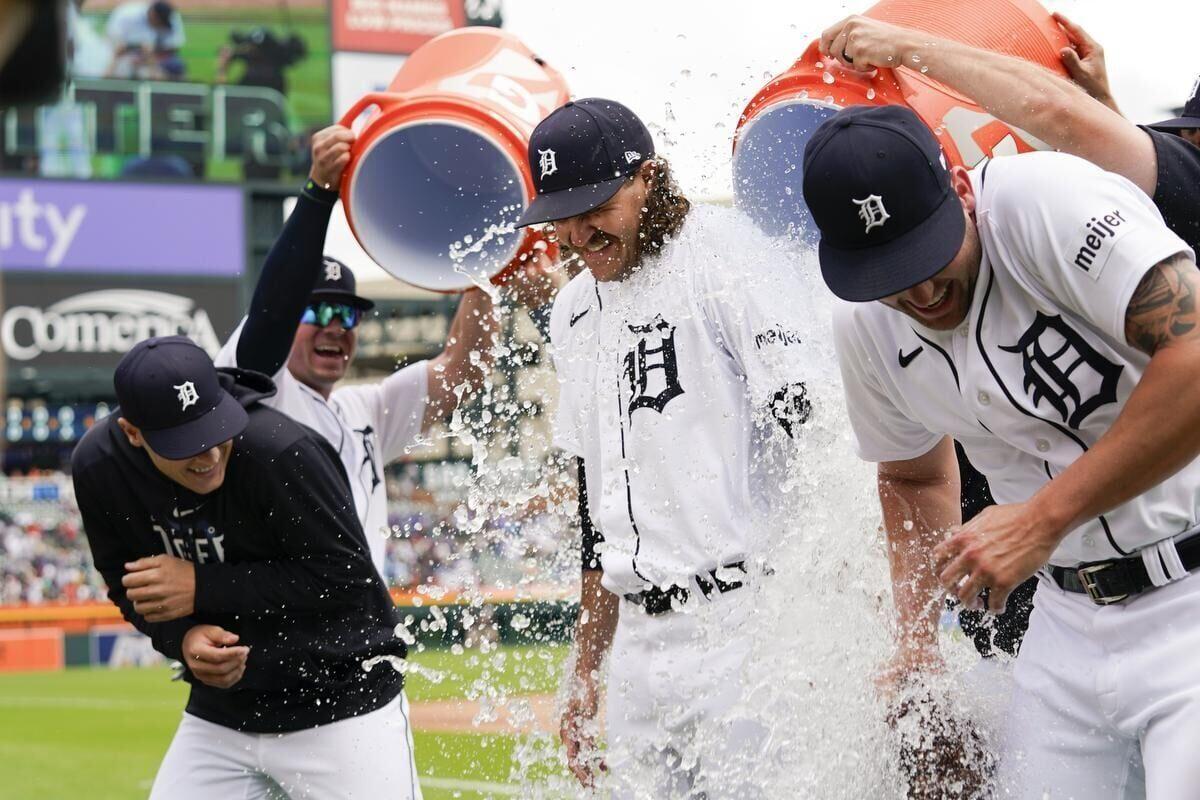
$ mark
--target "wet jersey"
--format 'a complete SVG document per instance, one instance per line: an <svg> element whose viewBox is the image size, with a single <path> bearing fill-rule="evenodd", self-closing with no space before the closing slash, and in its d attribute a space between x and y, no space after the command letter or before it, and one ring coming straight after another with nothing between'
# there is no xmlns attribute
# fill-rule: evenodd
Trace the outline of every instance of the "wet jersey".
<svg viewBox="0 0 1200 800"><path fill-rule="evenodd" d="M561 388L555 428L555 444L585 461L589 516L604 541L598 545L606 589L621 594L678 584L701 572L762 555L754 527L758 435L755 411L777 402L792 409L803 402L806 346L794 321L804 313L797 268L744 217L730 208L694 207L676 238L632 276L622 281L597 282L586 269L558 294L551 317L552 350Z"/></svg>
<svg viewBox="0 0 1200 800"><path fill-rule="evenodd" d="M1143 275L1166 258L1191 251L1165 224L1155 205L1129 181L1072 156L1056 153L1034 153L997 159L971 174L977 201L976 218L983 255L968 317L955 331L932 331L881 303L842 304L835 314L835 339L859 455L870 462L905 460L925 454L947 433L960 442L972 463L986 476L997 503L1023 502L1074 462L1110 429L1145 370L1149 357L1125 342L1125 312ZM1194 462L1153 489L1072 531L1052 555L1051 564L1068 566L1120 556L1193 527L1199 519L1200 462Z"/></svg>

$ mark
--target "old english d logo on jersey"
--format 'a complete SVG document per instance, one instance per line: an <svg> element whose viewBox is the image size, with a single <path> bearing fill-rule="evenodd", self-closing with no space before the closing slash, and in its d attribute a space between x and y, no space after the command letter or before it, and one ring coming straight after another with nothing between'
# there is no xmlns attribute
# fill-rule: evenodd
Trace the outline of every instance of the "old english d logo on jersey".
<svg viewBox="0 0 1200 800"><path fill-rule="evenodd" d="M670 401L685 393L679 382L674 339L675 327L657 316L647 325L628 325L629 331L640 336L637 345L624 358L624 374L628 382L630 393L628 412L631 419L634 411L640 408L652 408L661 414Z"/></svg>
<svg viewBox="0 0 1200 800"><path fill-rule="evenodd" d="M1013 346L1001 346L1001 350L1021 354L1024 376L1023 388L1030 393L1035 408L1040 408L1044 399L1070 428L1078 430L1085 419L1100 407L1117 401L1116 389L1124 367L1108 360L1096 350L1058 315L1047 316L1038 311L1033 323Z"/></svg>

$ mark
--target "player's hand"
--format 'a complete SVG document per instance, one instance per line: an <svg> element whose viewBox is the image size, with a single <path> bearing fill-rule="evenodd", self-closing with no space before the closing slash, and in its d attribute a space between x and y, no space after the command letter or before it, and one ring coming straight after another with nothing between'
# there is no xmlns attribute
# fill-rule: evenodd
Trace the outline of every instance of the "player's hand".
<svg viewBox="0 0 1200 800"><path fill-rule="evenodd" d="M193 627L185 634L182 644L182 652L186 667L199 681L214 688L227 689L237 684L244 675L249 653L249 646L235 646L240 637L215 625L202 624Z"/></svg>
<svg viewBox="0 0 1200 800"><path fill-rule="evenodd" d="M922 647L908 642L903 642L883 668L875 675L875 683L878 694L888 706L893 706L907 687L926 684L933 678L945 673L945 663L936 644Z"/></svg>
<svg viewBox="0 0 1200 800"><path fill-rule="evenodd" d="M312 165L309 177L317 186L332 191L338 190L343 172L350 160L351 147L356 138L356 133L349 128L339 125L334 125L323 129L314 134L312 138Z"/></svg>
<svg viewBox="0 0 1200 800"><path fill-rule="evenodd" d="M157 623L165 622L188 616L194 612L195 590L195 568L191 562L168 555L157 555L125 564L126 573L121 580L128 598L133 604L134 610L148 622Z"/></svg>
<svg viewBox="0 0 1200 800"><path fill-rule="evenodd" d="M1008 596L1013 589L1032 575L1046 563L1064 533L1047 523L1031 502L991 506L955 530L949 538L934 548L935 568L941 584L968 608L982 607L979 594L988 588L987 610L1003 614Z"/></svg>
<svg viewBox="0 0 1200 800"><path fill-rule="evenodd" d="M540 308L552 302L558 290L566 281L566 272L547 256L544 250L534 250L528 259L503 279L502 285L517 303L529 309Z"/></svg>
<svg viewBox="0 0 1200 800"><path fill-rule="evenodd" d="M607 769L600 755L596 744L598 723L599 693L595 678L576 676L572 684L569 697L560 724L560 737L566 749L568 768L583 787L594 787L598 773Z"/></svg>
<svg viewBox="0 0 1200 800"><path fill-rule="evenodd" d="M1071 46L1062 49L1059 54L1063 64L1073 80L1091 96L1120 113L1110 89L1103 47L1082 28L1057 11L1053 17L1067 37Z"/></svg>
<svg viewBox="0 0 1200 800"><path fill-rule="evenodd" d="M862 72L868 72L877 68L895 68L901 66L907 53L919 45L917 32L867 17L855 15L846 18L828 28L821 34L819 48L823 55L834 58L847 68Z"/></svg>

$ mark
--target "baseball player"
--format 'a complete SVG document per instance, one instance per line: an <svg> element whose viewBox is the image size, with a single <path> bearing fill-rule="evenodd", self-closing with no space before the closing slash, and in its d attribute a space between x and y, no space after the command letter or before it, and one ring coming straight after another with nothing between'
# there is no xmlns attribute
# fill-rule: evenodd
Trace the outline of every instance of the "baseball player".
<svg viewBox="0 0 1200 800"><path fill-rule="evenodd" d="M314 135L312 171L294 209L265 262L246 317L215 359L218 366L235 366L271 375L279 391L264 402L322 434L338 452L350 480L355 505L376 566L382 574L388 533L384 466L400 458L422 433L454 411L463 388L465 397L481 385L489 359L495 327L491 299L477 288L464 294L443 351L436 358L411 364L380 381L336 388L356 352L357 325L374 302L357 294L355 278L349 266L322 254L325 235L355 134L347 128L335 125ZM524 297L533 307L550 299L533 299L533 290ZM516 286L535 286L535 281L517 280Z"/></svg>
<svg viewBox="0 0 1200 800"><path fill-rule="evenodd" d="M821 232L819 255L825 284L846 303L835 313L835 340L859 456L877 464L900 629L894 674L916 677L939 668L936 626L943 588L969 604L1001 610L1011 589L1037 571L1039 580L1031 623L1013 673L1016 686L999 779L1001 796L1023 798L1187 797L1194 793L1200 769L1190 749L1200 738L1200 686L1194 666L1200 640L1200 582L1188 573L1200 564L1197 500L1200 496L1200 411L1177 398L1190 396L1200 361L1200 328L1194 301L1200 282L1193 254L1134 183L1068 154L1036 153L993 160L980 170L948 169L935 137L909 109L853 107L834 115L815 132L804 153L804 197ZM953 436L985 475L998 503L959 527Z"/></svg>
<svg viewBox="0 0 1200 800"><path fill-rule="evenodd" d="M124 618L150 637L156 650L184 664L183 678L192 685L187 707L150 792L152 800L198 800L212 798L419 798L401 674L386 663L367 670L372 662L403 658L406 649L394 633L395 607L372 564L340 460L324 438L262 403L274 390L265 375L238 371L218 372L206 353L183 336L139 342L121 361L113 378L120 409L90 430L73 453L72 470L77 500L95 562Z"/></svg>
<svg viewBox="0 0 1200 800"><path fill-rule="evenodd" d="M1200 150L1157 126L1174 124L1173 120L1140 129L1121 116L1110 90L1102 48L1081 28L1061 14L1054 15L1072 45L1061 52L1062 63L1079 86L1074 85L1036 64L866 17L852 16L825 30L820 40L824 52L850 67L864 71L884 66L919 71L973 100L999 118L1062 151L1079 156L1130 179L1153 198L1168 225L1194 249L1200 246ZM1035 581L1030 581L1016 589L1004 613L988 620L979 611L963 610L959 619L982 654L989 655L997 648L1015 655L1028 623ZM986 484L965 458L959 460L963 483L963 513L966 520L993 502Z"/></svg>
<svg viewBox="0 0 1200 800"><path fill-rule="evenodd" d="M561 387L554 442L578 461L581 520L584 532L582 598L571 699L560 728L570 767L584 786L596 779L595 719L599 705L601 664L609 650L606 766L613 776L617 797L727 797L754 793L765 730L751 713L735 710L753 610L751 585L763 575L763 550L755 529L753 478L761 459L759 411L792 434L810 411L804 385L807 346L799 336L798 276L747 219L731 209L692 207L675 186L644 125L628 108L612 100L586 99L566 104L546 118L532 134L528 152L538 194L518 224L552 223L559 245L586 267L558 294L551 315L551 342Z"/></svg>

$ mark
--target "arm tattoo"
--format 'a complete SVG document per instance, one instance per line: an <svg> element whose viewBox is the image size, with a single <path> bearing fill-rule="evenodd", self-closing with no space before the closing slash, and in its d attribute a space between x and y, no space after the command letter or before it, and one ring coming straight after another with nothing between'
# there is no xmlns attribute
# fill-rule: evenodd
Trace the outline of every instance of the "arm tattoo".
<svg viewBox="0 0 1200 800"><path fill-rule="evenodd" d="M1151 356L1164 345L1174 344L1177 340L1200 338L1200 315L1197 308L1197 294L1200 289L1200 274L1194 262L1183 254L1178 254L1159 263L1144 276L1133 295L1127 309L1125 319L1125 332L1127 343Z"/></svg>

